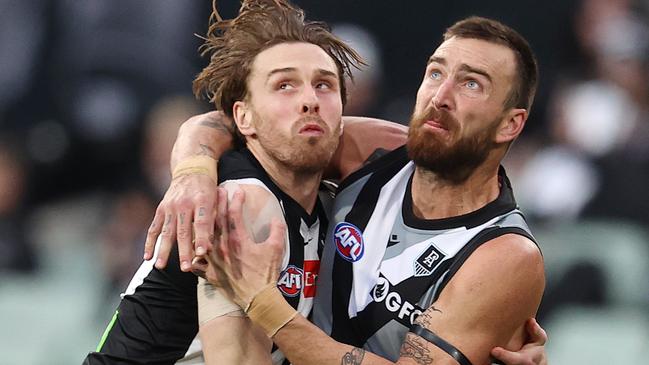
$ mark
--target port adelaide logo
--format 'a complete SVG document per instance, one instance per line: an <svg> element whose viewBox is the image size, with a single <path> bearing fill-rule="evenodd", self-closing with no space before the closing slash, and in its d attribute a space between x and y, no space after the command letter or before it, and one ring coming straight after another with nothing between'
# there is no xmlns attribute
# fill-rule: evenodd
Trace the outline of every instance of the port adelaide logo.
<svg viewBox="0 0 649 365"><path fill-rule="evenodd" d="M350 262L355 262L361 259L364 253L364 245L362 233L357 227L350 223L342 222L337 224L334 230L334 242L336 246L337 253L344 259Z"/></svg>
<svg viewBox="0 0 649 365"><path fill-rule="evenodd" d="M434 270L443 260L445 255L433 245L431 245L414 261L414 277L421 277L430 275Z"/></svg>

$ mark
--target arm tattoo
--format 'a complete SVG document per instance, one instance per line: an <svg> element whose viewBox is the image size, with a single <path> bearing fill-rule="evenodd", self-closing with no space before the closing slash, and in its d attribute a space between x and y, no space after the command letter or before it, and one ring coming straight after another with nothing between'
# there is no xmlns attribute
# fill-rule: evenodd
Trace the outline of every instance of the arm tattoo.
<svg viewBox="0 0 649 365"><path fill-rule="evenodd" d="M209 118L199 122L200 125L208 127L213 128L225 134L232 135L233 133L233 126L225 123L221 120L219 119Z"/></svg>
<svg viewBox="0 0 649 365"><path fill-rule="evenodd" d="M216 151L214 149L207 145L200 143L199 145L201 149L201 151L197 154L199 155L203 155L208 156L214 159L218 159Z"/></svg>
<svg viewBox="0 0 649 365"><path fill-rule="evenodd" d="M400 356L406 358L412 358L418 364L432 364L434 360L431 355L429 350L426 346L425 341L417 336L410 334L408 334L404 343L400 351Z"/></svg>
<svg viewBox="0 0 649 365"><path fill-rule="evenodd" d="M360 365L364 357L365 350L358 348L354 348L349 352L345 353L341 360L341 365Z"/></svg>
<svg viewBox="0 0 649 365"><path fill-rule="evenodd" d="M420 324L425 327L429 325L430 325L432 318L430 310L436 312L440 313L444 313L442 311L438 309L433 305L431 305L424 313L417 317L416 321Z"/></svg>

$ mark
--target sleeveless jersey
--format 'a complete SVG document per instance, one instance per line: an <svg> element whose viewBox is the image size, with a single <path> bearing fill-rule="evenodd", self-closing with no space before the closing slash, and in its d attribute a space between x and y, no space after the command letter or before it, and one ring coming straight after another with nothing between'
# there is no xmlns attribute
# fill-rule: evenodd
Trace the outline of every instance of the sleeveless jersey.
<svg viewBox="0 0 649 365"><path fill-rule="evenodd" d="M437 299L445 286L466 260L480 245L503 234L514 233L533 239L522 214L517 208L509 182L502 167L499 172L501 188L497 199L478 210L465 215L435 220L424 220L414 217L412 206L411 185L415 165L408 159L405 146L380 158L353 174L340 185L334 204L332 217L323 254L313 318L315 323L337 341L360 347L394 361L398 360L400 348L413 321Z"/></svg>
<svg viewBox="0 0 649 365"><path fill-rule="evenodd" d="M203 364L202 351L198 335L198 319L196 287L197 281L195 274L180 272L177 249L172 252L167 267L160 271L153 266L157 253L157 246L154 259L144 262L133 278L122 298L117 311L96 351L89 354L83 364ZM278 287L286 300L304 316L310 316L315 292L315 281L319 268L319 259L325 236L327 220L322 204L318 198L312 214L308 214L299 204L275 185L252 154L246 150L227 152L219 161L219 183L230 181L261 186L273 194L278 200L282 208L287 227L287 245L281 273L278 280ZM284 357L274 346L272 356L274 364L283 363Z"/></svg>

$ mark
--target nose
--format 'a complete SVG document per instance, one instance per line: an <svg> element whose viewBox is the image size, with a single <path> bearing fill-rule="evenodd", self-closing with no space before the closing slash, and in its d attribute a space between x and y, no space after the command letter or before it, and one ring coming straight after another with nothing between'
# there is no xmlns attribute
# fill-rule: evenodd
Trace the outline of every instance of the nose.
<svg viewBox="0 0 649 365"><path fill-rule="evenodd" d="M450 110L454 108L454 98L453 91L454 85L451 79L445 79L439 86L433 96L431 101L433 105L436 109L445 109Z"/></svg>
<svg viewBox="0 0 649 365"><path fill-rule="evenodd" d="M313 87L305 87L303 93L301 111L306 114L315 114L319 113L319 101L317 96L316 91Z"/></svg>

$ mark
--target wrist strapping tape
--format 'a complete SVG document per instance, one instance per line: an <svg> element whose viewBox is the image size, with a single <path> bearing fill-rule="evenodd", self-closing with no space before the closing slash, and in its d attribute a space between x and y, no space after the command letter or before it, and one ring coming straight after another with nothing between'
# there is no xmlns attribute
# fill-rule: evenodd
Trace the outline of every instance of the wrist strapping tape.
<svg viewBox="0 0 649 365"><path fill-rule="evenodd" d="M246 309L246 313L253 322L261 327L270 339L286 324L297 315L297 311L286 301L276 286L276 284L270 284L256 295Z"/></svg>
<svg viewBox="0 0 649 365"><path fill-rule="evenodd" d="M209 176L217 184L217 161L210 157L206 156L192 156L179 161L172 173L172 179L175 179L181 176L192 174L199 174Z"/></svg>

